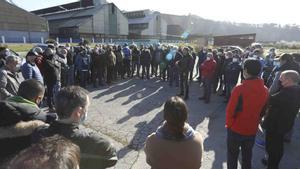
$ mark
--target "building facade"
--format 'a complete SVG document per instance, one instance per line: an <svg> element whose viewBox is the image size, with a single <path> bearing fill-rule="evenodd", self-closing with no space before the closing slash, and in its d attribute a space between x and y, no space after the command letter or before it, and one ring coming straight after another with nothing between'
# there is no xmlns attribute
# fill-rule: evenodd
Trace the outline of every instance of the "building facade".
<svg viewBox="0 0 300 169"><path fill-rule="evenodd" d="M39 43L48 38L49 31L48 26L47 20L31 13L24 10L4 0L0 0L0 43L18 43L22 42L31 43Z"/></svg>
<svg viewBox="0 0 300 169"><path fill-rule="evenodd" d="M34 11L32 12L48 20L49 24L50 32L50 36L53 38L59 37L62 38L83 38L87 39L108 38L127 38L128 32L128 21L127 19L116 5L112 3L108 3L103 0L83 0L76 2L67 4Z"/></svg>
<svg viewBox="0 0 300 169"><path fill-rule="evenodd" d="M236 46L245 47L249 46L256 41L256 33L252 33L254 34L239 34L233 35L215 36L213 38L213 44L216 46L228 46L228 45L232 46Z"/></svg>
<svg viewBox="0 0 300 169"><path fill-rule="evenodd" d="M160 39L164 39L166 38L167 30L167 23L161 18L161 14L159 12L148 10L141 10L139 11L124 12L124 16L125 14L128 19L129 29L129 38L134 39Z"/></svg>

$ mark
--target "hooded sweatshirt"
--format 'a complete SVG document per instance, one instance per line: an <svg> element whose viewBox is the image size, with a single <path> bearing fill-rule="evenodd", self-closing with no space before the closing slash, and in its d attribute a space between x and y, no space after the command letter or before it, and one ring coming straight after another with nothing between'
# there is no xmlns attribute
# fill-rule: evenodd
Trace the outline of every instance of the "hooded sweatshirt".
<svg viewBox="0 0 300 169"><path fill-rule="evenodd" d="M262 115L263 110L266 105L268 97L268 89L264 85L263 79L250 79L248 80L244 80L242 84L236 86L233 90L228 104L226 110L226 127L232 131L241 135L248 136L252 136L256 135L257 131Z"/></svg>

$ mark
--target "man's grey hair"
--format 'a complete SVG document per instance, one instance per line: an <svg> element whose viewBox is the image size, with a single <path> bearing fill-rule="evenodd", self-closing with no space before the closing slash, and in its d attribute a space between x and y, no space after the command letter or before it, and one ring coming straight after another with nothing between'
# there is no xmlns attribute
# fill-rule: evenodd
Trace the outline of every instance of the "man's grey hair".
<svg viewBox="0 0 300 169"><path fill-rule="evenodd" d="M14 63L15 62L19 62L20 60L20 58L16 56L7 56L6 59L6 64Z"/></svg>
<svg viewBox="0 0 300 169"><path fill-rule="evenodd" d="M290 79L291 80L295 83L298 84L300 81L300 77L298 72L294 70L288 70L284 71L280 74L284 76L284 78Z"/></svg>

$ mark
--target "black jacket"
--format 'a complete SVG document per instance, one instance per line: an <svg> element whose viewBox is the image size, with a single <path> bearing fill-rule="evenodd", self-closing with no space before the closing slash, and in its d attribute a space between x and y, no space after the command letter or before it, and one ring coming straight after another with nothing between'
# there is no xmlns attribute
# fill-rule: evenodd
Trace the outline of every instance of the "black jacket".
<svg viewBox="0 0 300 169"><path fill-rule="evenodd" d="M180 72L184 73L188 73L191 69L193 66L193 58L190 54L186 54L188 55L184 55L179 61L178 64L180 71Z"/></svg>
<svg viewBox="0 0 300 169"><path fill-rule="evenodd" d="M183 58L183 54L182 56L181 52L176 52L175 57L171 60L170 65L172 67L174 67L175 66L177 61L181 60Z"/></svg>
<svg viewBox="0 0 300 169"><path fill-rule="evenodd" d="M300 96L300 87L298 86L291 86L293 87L289 87L283 88L277 93L271 96L269 100L269 106L265 118L263 122L263 128L271 132L274 132L280 134L284 134L290 131L294 125L294 121L298 112L299 112L300 104L299 100Z"/></svg>
<svg viewBox="0 0 300 169"><path fill-rule="evenodd" d="M226 77L225 82L225 83L232 84L237 84L239 77L240 74L242 70L242 68L239 64L238 62L231 62L231 64L230 62L226 68L225 67L225 71L224 73Z"/></svg>
<svg viewBox="0 0 300 169"><path fill-rule="evenodd" d="M38 127L42 125L47 125L42 121L47 121L47 115L41 111L35 104L30 102L31 101L26 100L21 97L15 96L16 97L9 98L5 101L0 101L0 159L0 163L4 160L17 153L23 149L29 147L31 143L31 135L34 130Z"/></svg>
<svg viewBox="0 0 300 169"><path fill-rule="evenodd" d="M141 63L140 62L140 58L141 52L137 49L133 49L132 52L132 61L135 62Z"/></svg>
<svg viewBox="0 0 300 169"><path fill-rule="evenodd" d="M61 135L69 139L80 147L81 153L80 168L89 169L98 169L110 167L115 165L117 161L116 150L110 142L105 139L97 132L78 124L66 124L58 122L54 122L48 127L43 127L35 131L33 135L32 140L34 143L44 137L48 137L57 134Z"/></svg>
<svg viewBox="0 0 300 169"><path fill-rule="evenodd" d="M61 73L61 64L57 59L58 56L53 56L53 58L46 58L45 62L44 63L44 69L45 73L44 76L44 80L46 84L54 84L58 81L60 81Z"/></svg>
<svg viewBox="0 0 300 169"><path fill-rule="evenodd" d="M146 65L144 66L151 64L152 56L150 50L146 49L143 49L141 52L140 64L142 65Z"/></svg>

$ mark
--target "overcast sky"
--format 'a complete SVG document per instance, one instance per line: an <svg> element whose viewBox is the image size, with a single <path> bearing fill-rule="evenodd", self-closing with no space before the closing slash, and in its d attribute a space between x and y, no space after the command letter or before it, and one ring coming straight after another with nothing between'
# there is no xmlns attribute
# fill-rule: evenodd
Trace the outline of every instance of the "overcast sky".
<svg viewBox="0 0 300 169"><path fill-rule="evenodd" d="M207 19L211 19L219 21L224 21L248 23L253 23L257 24L262 23L296 24L300 25L299 1L295 0L247 0L186 0L182 1L176 0L108 0L108 2L114 2L120 9L129 11L134 10L149 9L171 14L183 15L194 14ZM79 0L13 0L15 4L29 11L62 4L78 1Z"/></svg>

